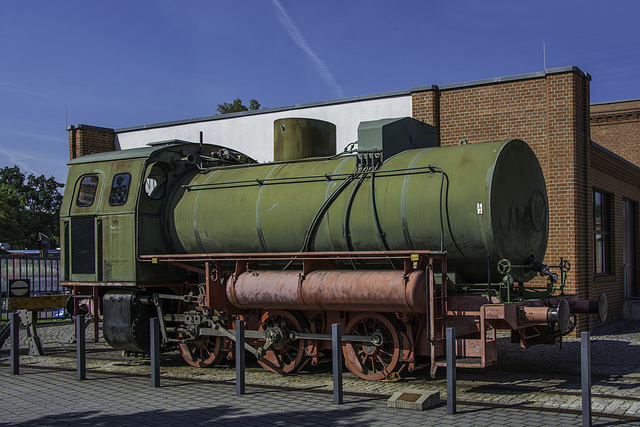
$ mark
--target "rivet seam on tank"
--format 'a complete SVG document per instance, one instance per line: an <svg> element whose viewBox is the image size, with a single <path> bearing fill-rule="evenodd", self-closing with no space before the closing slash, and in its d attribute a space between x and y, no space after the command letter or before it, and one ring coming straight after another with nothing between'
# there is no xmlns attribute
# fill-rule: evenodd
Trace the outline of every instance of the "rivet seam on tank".
<svg viewBox="0 0 640 427"><path fill-rule="evenodd" d="M199 205L203 192L204 191L197 191L195 196L195 200L193 206L193 225L194 237L199 247L199 252L202 253L207 252L203 246L201 238L201 234L199 230L198 223L198 219ZM220 170L216 170L208 174L203 184L207 184L212 181L215 176L220 172Z"/></svg>
<svg viewBox="0 0 640 427"><path fill-rule="evenodd" d="M262 211L261 207L263 194L267 186L261 185L259 188L258 197L256 203L256 230L263 252L269 252L266 241L263 234L261 213ZM277 170L286 165L284 164L278 164L266 175L265 180L269 179L275 174Z"/></svg>
<svg viewBox="0 0 640 427"><path fill-rule="evenodd" d="M403 233L406 247L409 249L414 249L411 239L407 222L407 205L409 182L412 175L413 174L409 173L405 175L403 181L401 203L400 202L401 212L400 211ZM408 167L408 169L414 168L416 164L419 160L428 150L420 150L414 157Z"/></svg>

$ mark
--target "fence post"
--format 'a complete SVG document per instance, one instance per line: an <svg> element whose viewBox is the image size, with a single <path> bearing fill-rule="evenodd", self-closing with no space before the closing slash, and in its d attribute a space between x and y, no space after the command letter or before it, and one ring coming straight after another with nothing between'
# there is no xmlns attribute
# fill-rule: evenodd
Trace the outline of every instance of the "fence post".
<svg viewBox="0 0 640 427"><path fill-rule="evenodd" d="M244 342L245 332L244 328L245 324L244 320L236 320L236 368L236 395L241 395L245 394L245 353Z"/></svg>
<svg viewBox="0 0 640 427"><path fill-rule="evenodd" d="M456 336L454 327L446 327L446 362L447 384L447 414L451 415L456 413L456 367L456 343L455 338Z"/></svg>
<svg viewBox="0 0 640 427"><path fill-rule="evenodd" d="M75 319L76 338L77 348L77 377L78 381L86 379L86 349L85 328L84 330L85 322L85 315L77 315Z"/></svg>
<svg viewBox="0 0 640 427"><path fill-rule="evenodd" d="M160 335L159 320L156 316L150 319L150 348L151 370L151 387L160 387Z"/></svg>
<svg viewBox="0 0 640 427"><path fill-rule="evenodd" d="M343 399L342 360L342 341L341 324L337 323L332 324L332 357L333 379L333 404L343 404Z"/></svg>
<svg viewBox="0 0 640 427"><path fill-rule="evenodd" d="M581 380L582 402L582 426L592 426L591 401L591 385L590 340L590 332L581 332Z"/></svg>
<svg viewBox="0 0 640 427"><path fill-rule="evenodd" d="M20 374L19 373L19 317L18 313L15 311L11 313L10 328L10 339L11 343L10 356L10 360L11 374L16 375Z"/></svg>

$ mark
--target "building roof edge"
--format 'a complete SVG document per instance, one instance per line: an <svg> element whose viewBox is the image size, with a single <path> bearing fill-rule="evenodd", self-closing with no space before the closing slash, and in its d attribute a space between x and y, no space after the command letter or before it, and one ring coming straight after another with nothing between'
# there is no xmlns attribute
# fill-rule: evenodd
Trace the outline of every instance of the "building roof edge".
<svg viewBox="0 0 640 427"><path fill-rule="evenodd" d="M500 77L457 83L442 85L432 85L418 86L405 90L386 92L375 94L351 97L309 103L297 104L280 107L274 107L228 114L209 116L150 124L112 129L117 133L122 133L159 128L209 121L221 120L238 117L272 113L277 112L343 104L362 101L405 96L410 95L414 92L433 90L443 90L483 85L495 83L514 81L543 77L547 75L571 72L576 72L588 79L591 80L591 76L576 66L569 66L565 67L552 68L537 72ZM71 125L69 129L74 128Z"/></svg>
<svg viewBox="0 0 640 427"><path fill-rule="evenodd" d="M406 90L401 90L374 94L343 98L325 101L290 105L289 106L264 108L259 110L253 110L234 113L209 116L166 122L114 129L116 133L122 133L141 130L166 127L177 125L228 119L238 117L265 114L283 111L295 110L334 105L386 98L392 98L410 95L412 91Z"/></svg>
<svg viewBox="0 0 640 427"><path fill-rule="evenodd" d="M598 144L593 141L591 141L591 145L596 148L602 151L623 162L635 169L639 171L640 171L640 166L637 165L624 158L617 154Z"/></svg>
<svg viewBox="0 0 640 427"><path fill-rule="evenodd" d="M71 125L67 126L67 131L73 130L76 129L85 129L96 130L101 131L116 132L116 130L112 128L103 127L84 124L80 124L76 125Z"/></svg>
<svg viewBox="0 0 640 427"><path fill-rule="evenodd" d="M640 98L636 98L634 99L630 99L611 101L599 102L595 103L591 103L592 106L597 105L603 105L620 103L631 102L636 102L640 101Z"/></svg>

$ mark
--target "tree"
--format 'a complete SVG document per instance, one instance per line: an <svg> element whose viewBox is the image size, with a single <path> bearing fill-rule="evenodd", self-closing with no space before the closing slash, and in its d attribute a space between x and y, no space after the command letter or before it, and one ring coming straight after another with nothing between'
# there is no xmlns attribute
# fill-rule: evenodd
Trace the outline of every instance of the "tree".
<svg viewBox="0 0 640 427"><path fill-rule="evenodd" d="M49 237L52 247L57 247L59 239L59 212L62 196L58 190L64 186L52 177L47 178L43 175L37 176L30 174L26 176L20 170L18 166L0 168L0 242L8 243L14 248L35 248L39 231Z"/></svg>
<svg viewBox="0 0 640 427"><path fill-rule="evenodd" d="M0 186L0 243L9 243L12 247L16 242L20 241L21 232L20 221L20 217L23 209L23 205L15 190L10 186L2 183Z"/></svg>
<svg viewBox="0 0 640 427"><path fill-rule="evenodd" d="M256 99L251 99L249 103L249 107L245 106L242 102L240 98L236 98L232 103L225 103L217 105L217 111L221 114L226 114L239 112L253 110L257 110L260 108L260 104Z"/></svg>

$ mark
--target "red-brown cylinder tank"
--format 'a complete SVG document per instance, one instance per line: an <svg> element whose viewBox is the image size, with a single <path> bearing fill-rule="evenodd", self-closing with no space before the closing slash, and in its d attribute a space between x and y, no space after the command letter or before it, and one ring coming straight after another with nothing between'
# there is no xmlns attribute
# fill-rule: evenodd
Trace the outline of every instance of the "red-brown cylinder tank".
<svg viewBox="0 0 640 427"><path fill-rule="evenodd" d="M425 273L421 271L413 271L406 278L402 271L344 270L324 270L311 272L303 279L300 272L260 270L243 273L227 285L226 292L231 303L240 308L252 308L298 310L343 311L405 312L426 313L426 288Z"/></svg>

